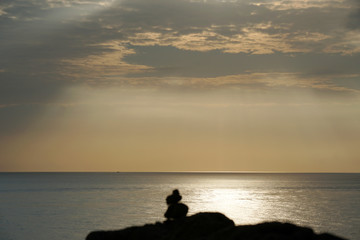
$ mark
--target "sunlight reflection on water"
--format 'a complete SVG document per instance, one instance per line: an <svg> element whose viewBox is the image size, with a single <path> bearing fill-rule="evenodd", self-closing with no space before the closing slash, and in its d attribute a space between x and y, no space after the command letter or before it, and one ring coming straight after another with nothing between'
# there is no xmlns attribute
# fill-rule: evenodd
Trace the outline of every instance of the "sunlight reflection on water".
<svg viewBox="0 0 360 240"><path fill-rule="evenodd" d="M192 206L191 213L194 213L202 211L218 211L223 213L237 222L242 223L250 223L248 216L256 216L256 211L261 208L263 204L261 199L257 199L251 192L243 189L221 188L217 188L213 189L209 189L197 191L192 196L191 194L188 198L189 205ZM257 219L253 219L251 220L257 222Z"/></svg>

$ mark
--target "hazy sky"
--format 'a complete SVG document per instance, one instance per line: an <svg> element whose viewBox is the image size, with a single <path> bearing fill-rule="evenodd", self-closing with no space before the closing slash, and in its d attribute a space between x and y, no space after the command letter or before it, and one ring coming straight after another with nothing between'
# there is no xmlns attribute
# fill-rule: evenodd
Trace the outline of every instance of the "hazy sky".
<svg viewBox="0 0 360 240"><path fill-rule="evenodd" d="M0 171L243 171L360 172L360 1L351 0L0 0Z"/></svg>

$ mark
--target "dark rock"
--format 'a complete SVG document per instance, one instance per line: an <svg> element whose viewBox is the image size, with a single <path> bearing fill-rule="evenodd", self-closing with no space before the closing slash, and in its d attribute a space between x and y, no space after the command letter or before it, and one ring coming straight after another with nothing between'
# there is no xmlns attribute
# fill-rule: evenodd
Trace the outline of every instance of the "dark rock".
<svg viewBox="0 0 360 240"><path fill-rule="evenodd" d="M330 234L326 233L323 233L319 235L318 236L316 240L337 240L342 239L344 238L340 238Z"/></svg>
<svg viewBox="0 0 360 240"><path fill-rule="evenodd" d="M266 222L261 224L253 225L248 225L238 226L233 228L220 231L213 235L209 240L221 240L219 239L236 240L234 239L240 240L244 239L245 240L251 239L252 240L319 240L317 236L312 229L304 227L297 226L293 224L288 223L272 222ZM340 238L336 238L333 240L340 240Z"/></svg>
<svg viewBox="0 0 360 240"><path fill-rule="evenodd" d="M321 234L316 234L312 229L298 226L289 223L269 222L253 225L235 226L233 221L229 219L221 213L199 213L194 215L173 221L167 221L163 223L149 224L138 227L131 227L115 231L100 231L92 232L87 236L86 240L170 240L344 240L344 239L327 233Z"/></svg>
<svg viewBox="0 0 360 240"><path fill-rule="evenodd" d="M178 240L187 240L206 239L217 232L223 229L233 228L235 226L233 221L228 218L224 215L220 213L199 213L186 218L185 217L185 221L179 227L176 231L171 239Z"/></svg>

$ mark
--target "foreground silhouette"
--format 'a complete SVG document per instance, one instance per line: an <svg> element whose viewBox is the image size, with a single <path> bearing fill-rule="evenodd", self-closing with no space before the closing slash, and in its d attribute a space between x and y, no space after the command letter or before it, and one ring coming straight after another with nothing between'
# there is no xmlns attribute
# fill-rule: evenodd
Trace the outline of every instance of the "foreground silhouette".
<svg viewBox="0 0 360 240"><path fill-rule="evenodd" d="M86 240L346 240L344 239L327 233L317 234L310 228L303 227L288 223L272 222L268 222L252 225L235 226L234 222L221 213L208 212L200 213L187 217L188 208L184 203L179 203L182 198L178 190L174 190L173 193L166 198L166 202L168 206L165 216L167 220L162 223L158 222L154 224L147 224L143 226L136 226L114 231L99 231L91 232L86 238Z"/></svg>
<svg viewBox="0 0 360 240"><path fill-rule="evenodd" d="M162 223L149 224L142 226L129 227L122 230L112 231L98 231L92 232L87 236L86 240L206 240L292 240L344 240L344 239L327 233L319 234L314 233L313 229L298 226L288 223L272 222L268 222L255 225L251 225L235 226L233 221L229 219L221 213L200 213L187 217L177 221L169 221Z"/></svg>

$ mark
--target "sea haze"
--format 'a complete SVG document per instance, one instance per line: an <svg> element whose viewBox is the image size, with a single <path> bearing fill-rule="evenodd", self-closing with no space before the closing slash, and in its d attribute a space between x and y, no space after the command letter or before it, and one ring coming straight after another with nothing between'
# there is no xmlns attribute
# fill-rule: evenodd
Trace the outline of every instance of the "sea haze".
<svg viewBox="0 0 360 240"><path fill-rule="evenodd" d="M253 224L265 221L285 221L314 228L316 232L328 232L354 240L360 239L360 174L305 174L251 173L0 173L0 240L21 240L25 239L48 240L61 240L65 239L82 240L90 231L102 229L116 229L164 220L163 215L166 209L165 198L175 188L179 189L185 203L189 206L190 215L202 211L215 211L222 212L238 224Z"/></svg>

